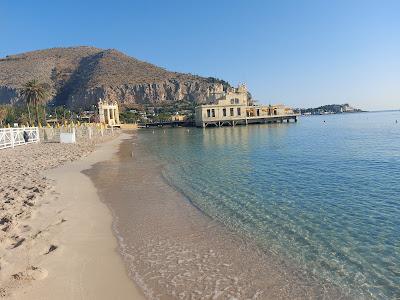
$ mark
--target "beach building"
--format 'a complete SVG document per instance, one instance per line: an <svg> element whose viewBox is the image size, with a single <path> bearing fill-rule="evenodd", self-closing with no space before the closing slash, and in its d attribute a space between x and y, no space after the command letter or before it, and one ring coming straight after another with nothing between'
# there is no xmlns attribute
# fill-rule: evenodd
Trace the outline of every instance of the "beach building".
<svg viewBox="0 0 400 300"><path fill-rule="evenodd" d="M98 103L99 115L99 122L107 125L111 127L114 126L120 126L119 114L119 110L117 102L110 103L106 101L102 101L101 98Z"/></svg>
<svg viewBox="0 0 400 300"><path fill-rule="evenodd" d="M224 92L211 93L206 101L210 104L205 104L195 107L195 122L197 127L218 126L222 126L226 125L233 126L240 124L263 123L270 123L288 121L292 120L297 121L298 114L295 114L292 109L281 104L275 105L256 105L249 100L247 88L243 83L236 88L232 88Z"/></svg>

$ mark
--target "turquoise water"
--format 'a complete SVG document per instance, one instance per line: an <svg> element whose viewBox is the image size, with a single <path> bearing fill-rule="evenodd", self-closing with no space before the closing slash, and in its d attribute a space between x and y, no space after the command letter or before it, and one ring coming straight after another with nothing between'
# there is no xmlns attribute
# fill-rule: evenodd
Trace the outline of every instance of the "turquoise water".
<svg viewBox="0 0 400 300"><path fill-rule="evenodd" d="M293 262L317 278L337 284L345 291L362 298L392 299L400 297L400 112L386 112L307 117L302 117L298 123L244 126L200 129L192 128L140 130L141 141L148 145L148 149L164 163L163 174L168 181L186 195L190 201L208 215L220 221L230 228L255 240L268 251L272 251Z"/></svg>

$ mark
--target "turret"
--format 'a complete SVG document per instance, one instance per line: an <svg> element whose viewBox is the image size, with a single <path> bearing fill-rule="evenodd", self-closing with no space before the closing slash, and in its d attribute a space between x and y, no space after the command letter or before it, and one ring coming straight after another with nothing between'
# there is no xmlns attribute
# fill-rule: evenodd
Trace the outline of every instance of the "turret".
<svg viewBox="0 0 400 300"><path fill-rule="evenodd" d="M241 84L239 84L237 90L238 93L247 93L247 88L245 84L243 83Z"/></svg>

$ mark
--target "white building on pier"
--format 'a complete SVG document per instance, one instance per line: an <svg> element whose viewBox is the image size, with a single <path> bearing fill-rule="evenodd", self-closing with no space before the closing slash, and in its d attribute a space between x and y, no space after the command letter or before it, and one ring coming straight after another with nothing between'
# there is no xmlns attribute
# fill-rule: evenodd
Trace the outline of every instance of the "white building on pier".
<svg viewBox="0 0 400 300"><path fill-rule="evenodd" d="M288 121L292 119L297 122L297 114L294 114L293 110L281 104L275 105L257 105L253 104L249 101L248 92L246 87L243 83L236 88L232 88L225 92L212 93L209 97L208 101L210 104L201 105L195 108L195 122L197 127L218 126L222 126L226 125L233 126L240 124L259 123L267 123Z"/></svg>

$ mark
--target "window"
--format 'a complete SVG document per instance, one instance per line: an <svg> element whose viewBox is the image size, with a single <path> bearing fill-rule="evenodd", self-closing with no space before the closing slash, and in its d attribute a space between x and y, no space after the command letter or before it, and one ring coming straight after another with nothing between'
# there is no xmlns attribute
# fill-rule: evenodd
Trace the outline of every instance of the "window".
<svg viewBox="0 0 400 300"><path fill-rule="evenodd" d="M261 110L257 109L257 116L260 116L260 111Z"/></svg>
<svg viewBox="0 0 400 300"><path fill-rule="evenodd" d="M239 99L237 98L235 98L235 104L239 104Z"/></svg>
<svg viewBox="0 0 400 300"><path fill-rule="evenodd" d="M212 117L215 117L215 109L212 109Z"/></svg>
<svg viewBox="0 0 400 300"><path fill-rule="evenodd" d="M234 104L234 99L229 100L231 101L231 104Z"/></svg>
<svg viewBox="0 0 400 300"><path fill-rule="evenodd" d="M234 116L234 108L230 108L230 116Z"/></svg>
<svg viewBox="0 0 400 300"><path fill-rule="evenodd" d="M210 109L207 109L207 117L209 118L211 116Z"/></svg>
<svg viewBox="0 0 400 300"><path fill-rule="evenodd" d="M241 114L241 108L237 108L237 115L240 116Z"/></svg>
<svg viewBox="0 0 400 300"><path fill-rule="evenodd" d="M226 117L226 108L223 108L223 116Z"/></svg>

